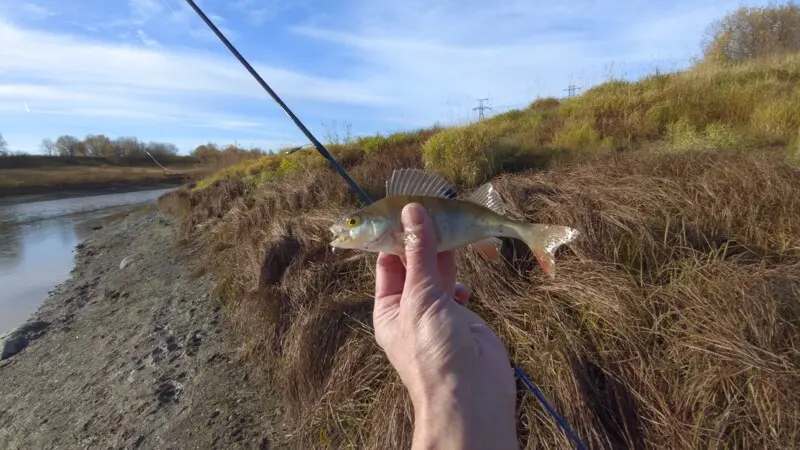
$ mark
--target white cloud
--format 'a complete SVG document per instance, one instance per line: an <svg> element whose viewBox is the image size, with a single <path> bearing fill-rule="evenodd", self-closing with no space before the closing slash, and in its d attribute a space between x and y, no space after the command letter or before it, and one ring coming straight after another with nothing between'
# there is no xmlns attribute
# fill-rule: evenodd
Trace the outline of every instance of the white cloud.
<svg viewBox="0 0 800 450"><path fill-rule="evenodd" d="M403 106L392 113L396 120L423 125L435 120L470 117L477 98L489 97L494 105L525 103L537 95L563 95L562 89L573 83L587 88L613 76L642 75L642 70L654 70L657 62L664 68L680 68L686 65L691 54L699 52L700 37L707 24L739 5L733 0L716 0L713 5L680 0L668 5L641 0L624 2L612 0L535 3L525 0L486 2L474 0L445 0L434 3L418 0L395 2L384 0L360 0L339 15L311 17L306 24L289 27L295 35L332 45L331 52L356 63L347 65L352 76L368 80L377 92L391 92L398 98L404 99Z"/></svg>
<svg viewBox="0 0 800 450"><path fill-rule="evenodd" d="M14 5L14 8L19 12L28 18L33 19L46 19L57 15L56 12L42 5L31 2L19 2Z"/></svg>
<svg viewBox="0 0 800 450"><path fill-rule="evenodd" d="M160 43L156 40L152 38L145 32L141 29L137 29L137 36L144 45L148 47L161 47Z"/></svg>
<svg viewBox="0 0 800 450"><path fill-rule="evenodd" d="M33 129L37 117L49 117L53 129L61 131L62 124L91 124L93 120L106 124L94 132L137 134L126 130L145 127L172 128L177 134L192 128L200 140L203 136L224 133L266 140L297 141L300 134L249 74L230 55L182 48L135 46L17 27L0 19L0 59L2 66L0 77L0 122L12 137L10 127L24 126ZM387 104L392 98L382 96L357 80L329 79L253 62L257 69L277 92L298 112L309 105L376 105ZM31 132L15 139L15 145L28 146L36 144L24 141ZM139 33L143 41L151 38L145 33ZM54 133L41 129L42 134Z"/></svg>
<svg viewBox="0 0 800 450"><path fill-rule="evenodd" d="M129 6L134 20L138 23L145 23L155 16L165 13L163 0L129 0Z"/></svg>
<svg viewBox="0 0 800 450"><path fill-rule="evenodd" d="M223 96L228 98L251 99L258 97L260 87L232 57L199 51L141 48L120 44L88 40L72 36L22 29L0 21L0 40L6 44L0 47L0 57L7 77L38 83L49 88L48 93L66 88L75 93L100 92L140 97L150 95L159 97L181 95ZM324 101L357 104L378 104L387 100L354 81L326 79L278 68L256 64L259 71L283 95L297 100Z"/></svg>

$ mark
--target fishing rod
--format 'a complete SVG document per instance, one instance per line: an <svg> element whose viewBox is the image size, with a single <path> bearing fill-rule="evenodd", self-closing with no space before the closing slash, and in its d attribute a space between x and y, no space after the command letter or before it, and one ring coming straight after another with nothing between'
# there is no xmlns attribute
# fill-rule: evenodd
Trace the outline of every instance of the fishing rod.
<svg viewBox="0 0 800 450"><path fill-rule="evenodd" d="M328 160L351 187L367 205L372 203L371 199L346 172L338 162L301 122L288 107L222 33L196 3L192 0L186 0L194 10L230 51L276 102L308 138L320 154ZM555 420L565 433L576 445L578 449L584 450L586 447L572 430L567 423L546 400L542 392L519 366L512 364L516 374L527 388L542 404L546 410Z"/></svg>
<svg viewBox="0 0 800 450"><path fill-rule="evenodd" d="M328 151L313 135L272 89L239 52L193 0L187 0L187 2L230 51L248 71L289 117L295 124L306 136L316 148L319 153L329 161L350 186L366 204L373 203L371 199L349 175L345 170Z"/></svg>

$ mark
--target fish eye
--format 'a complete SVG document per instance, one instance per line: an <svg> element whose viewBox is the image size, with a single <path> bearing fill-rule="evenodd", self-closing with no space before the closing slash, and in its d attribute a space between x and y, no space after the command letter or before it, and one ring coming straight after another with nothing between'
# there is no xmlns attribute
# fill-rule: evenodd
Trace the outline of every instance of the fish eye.
<svg viewBox="0 0 800 450"><path fill-rule="evenodd" d="M360 222L359 218L354 216L355 217L350 217L347 221L348 226L352 228L353 227L357 226Z"/></svg>

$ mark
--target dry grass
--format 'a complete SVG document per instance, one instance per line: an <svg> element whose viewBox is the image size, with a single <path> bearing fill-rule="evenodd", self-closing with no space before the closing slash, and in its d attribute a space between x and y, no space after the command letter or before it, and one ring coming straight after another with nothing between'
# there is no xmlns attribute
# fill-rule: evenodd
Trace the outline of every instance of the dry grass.
<svg viewBox="0 0 800 450"><path fill-rule="evenodd" d="M800 170L786 161L784 150L737 152L710 150L703 152L637 152L608 155L547 171L504 174L494 179L513 219L567 224L583 231L582 239L558 255L558 276L554 281L542 275L524 244L506 240L503 263L495 266L467 250L458 254L459 279L475 290L471 306L502 336L512 355L592 448L784 448L800 439L800 357L797 344L800 321ZM332 170L323 168L256 185L238 180L219 181L208 189L165 196L161 206L184 215L185 233L208 247L209 264L219 277L218 292L226 301L227 315L241 338L249 361L280 399L285 411L285 438L300 448L402 448L410 444L412 409L402 385L372 338L371 320L375 254L329 251L327 226L333 218L358 206L355 198ZM519 386L519 437L523 448L571 448L570 443L537 402ZM401 146L392 150L369 153L351 166L351 174L375 196L393 168L423 165L417 149Z"/></svg>

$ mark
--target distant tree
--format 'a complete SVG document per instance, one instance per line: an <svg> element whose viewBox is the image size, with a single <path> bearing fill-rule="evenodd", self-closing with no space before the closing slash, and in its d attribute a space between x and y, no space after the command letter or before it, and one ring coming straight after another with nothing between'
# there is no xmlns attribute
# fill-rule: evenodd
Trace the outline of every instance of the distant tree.
<svg viewBox="0 0 800 450"><path fill-rule="evenodd" d="M145 145L142 143L135 137L120 137L114 140L114 145L120 157L133 158L146 157L145 152L144 154Z"/></svg>
<svg viewBox="0 0 800 450"><path fill-rule="evenodd" d="M55 142L51 138L46 138L42 140L40 147L39 147L42 153L48 156L54 156L57 154Z"/></svg>
<svg viewBox="0 0 800 450"><path fill-rule="evenodd" d="M146 148L148 152L155 157L156 156L176 155L178 152L178 148L174 144L157 142L151 142L147 144Z"/></svg>
<svg viewBox="0 0 800 450"><path fill-rule="evenodd" d="M87 135L83 142L86 148L87 153L91 156L111 158L118 156L115 148L111 140L104 135L100 134L98 135Z"/></svg>
<svg viewBox="0 0 800 450"><path fill-rule="evenodd" d="M206 144L200 145L193 150L191 154L199 159L204 162L215 159L219 156L219 149L216 143L208 143Z"/></svg>
<svg viewBox="0 0 800 450"><path fill-rule="evenodd" d="M0 156L8 156L8 146L6 141L3 137L1 133L0 136Z"/></svg>
<svg viewBox="0 0 800 450"><path fill-rule="evenodd" d="M800 52L800 6L790 3L782 6L766 7L741 8L709 26L703 44L703 52L706 60L718 62L737 62L770 55Z"/></svg>
<svg viewBox="0 0 800 450"><path fill-rule="evenodd" d="M55 145L58 155L63 156L84 156L86 153L86 148L83 142L71 135L63 135L56 140Z"/></svg>

